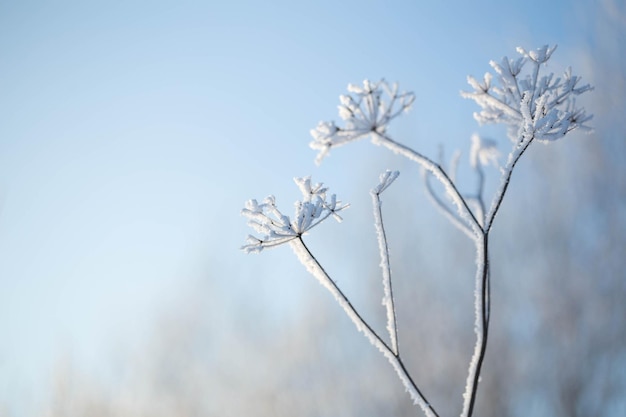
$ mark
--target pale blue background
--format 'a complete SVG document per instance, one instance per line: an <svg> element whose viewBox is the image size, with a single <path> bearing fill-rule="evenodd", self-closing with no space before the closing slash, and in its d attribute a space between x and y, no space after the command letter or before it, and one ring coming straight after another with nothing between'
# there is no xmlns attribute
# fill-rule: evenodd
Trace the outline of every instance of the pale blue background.
<svg viewBox="0 0 626 417"><path fill-rule="evenodd" d="M238 249L248 231L238 212L246 199L272 193L289 202L294 195L292 176L312 174L349 200L353 172L346 165L361 153L369 158L369 148L356 146L350 159L337 149L320 169L314 166L308 131L320 120L336 118L337 97L348 83L383 77L417 93L415 110L400 123L397 132L432 156L440 142L463 148L477 127L471 116L476 106L458 97L468 74L483 75L489 60L515 54L514 47L559 44L556 61L574 65L591 81L580 57L599 26L592 12L607 2L538 1L421 1L216 2L164 1L21 1L0 3L0 401L18 415L41 398L56 360L67 355L84 369L98 369L104 357L116 347L139 343L158 314L196 280L211 276L223 295L236 299L264 287L257 281L280 260L279 277L295 264L288 249L261 257L245 257Z"/></svg>

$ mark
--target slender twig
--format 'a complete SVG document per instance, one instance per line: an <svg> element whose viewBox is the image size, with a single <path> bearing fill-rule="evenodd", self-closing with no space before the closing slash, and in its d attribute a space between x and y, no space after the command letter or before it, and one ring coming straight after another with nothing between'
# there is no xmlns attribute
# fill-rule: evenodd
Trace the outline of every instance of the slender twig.
<svg viewBox="0 0 626 417"><path fill-rule="evenodd" d="M485 222L485 206L483 197L484 191L485 177L484 172L480 163L477 163L475 169L478 176L477 192L475 197L477 205L477 216L484 228Z"/></svg>
<svg viewBox="0 0 626 417"><path fill-rule="evenodd" d="M387 320L387 327L391 342L392 349L395 355L399 355L399 350L397 324L391 280L391 269L389 257L389 250L382 215L382 206L380 198L380 192L375 189L371 192L374 208L375 226L377 234L381 261L380 265L382 270L384 293L383 304L386 308Z"/></svg>
<svg viewBox="0 0 626 417"><path fill-rule="evenodd" d="M446 204L439 197L435 192L430 181L431 173L423 168L422 172L427 195L431 201L444 215L451 223L464 233L471 239L475 239L476 237L475 232L462 220L460 216L456 213Z"/></svg>
<svg viewBox="0 0 626 417"><path fill-rule="evenodd" d="M492 205L486 217L484 229L487 233L491 230L493 223L509 185L513 170L520 158L528 148L533 141L534 137L532 137L521 144L519 150L511 152L507 165L504 169L504 174L502 178L500 187L496 193L493 200Z"/></svg>
<svg viewBox="0 0 626 417"><path fill-rule="evenodd" d="M531 113L535 113L535 107L537 95L537 90L536 88L539 75L540 64L536 61L532 60L532 61L534 65L532 76L532 87L531 91L532 93L532 97L530 102L531 106Z"/></svg>
<svg viewBox="0 0 626 417"><path fill-rule="evenodd" d="M477 339L469 368L465 392L463 396L464 400L463 410L461 414L462 417L472 417L477 396L478 388L482 366L486 352L488 338L490 301L488 239L488 232L484 232L482 239L476 239L477 265L475 295L475 331Z"/></svg>
<svg viewBox="0 0 626 417"><path fill-rule="evenodd" d="M478 235L482 228L479 221L475 217L473 213L460 193L453 182L442 167L429 158L414 150L400 143L396 142L390 138L377 132L371 132L375 137L375 142L381 144L394 152L404 156L418 163L425 169L432 173L435 178L441 182L453 202L456 206L460 216L467 222L469 227Z"/></svg>
<svg viewBox="0 0 626 417"><path fill-rule="evenodd" d="M389 361L395 370L415 404L419 406L428 417L439 417L435 410L426 399L413 380L404 365L401 359L365 321L313 255L305 244L301 237L291 241L290 244L299 260L306 268L324 287L328 289L339 304L358 329L369 339L370 343L380 350Z"/></svg>
<svg viewBox="0 0 626 417"><path fill-rule="evenodd" d="M501 99L488 93L483 91L484 92L477 93L473 92L469 93L462 92L461 94L463 97L476 99L474 100L479 101L483 101L491 105L510 117L515 120L521 120L522 118L521 114L518 109L513 108L510 104L508 104Z"/></svg>

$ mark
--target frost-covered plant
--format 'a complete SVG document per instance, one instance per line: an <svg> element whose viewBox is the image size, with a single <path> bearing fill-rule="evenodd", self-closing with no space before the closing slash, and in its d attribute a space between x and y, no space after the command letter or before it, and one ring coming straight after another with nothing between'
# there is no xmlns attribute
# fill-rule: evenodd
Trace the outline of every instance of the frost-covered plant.
<svg viewBox="0 0 626 417"><path fill-rule="evenodd" d="M495 142L475 135L471 138L470 165L478 177L476 190L471 194L462 194L456 186L455 175L458 157L454 158L448 169L417 151L395 141L387 133L388 124L396 117L409 109L414 100L413 93L398 92L398 87L382 80L376 83L365 81L362 86L348 85L351 95L340 95L339 113L344 122L341 127L332 122L321 122L311 132L313 139L310 146L319 152L316 160L319 164L331 149L369 136L374 144L382 146L419 164L423 170L426 191L437 208L474 242L476 250L475 295L475 326L476 341L469 366L461 416L468 417L473 415L481 369L485 357L490 317L490 278L489 237L492 226L508 187L514 167L529 145L535 141L547 143L561 138L574 130L589 131L587 123L592 117L576 104L575 97L591 89L590 85L580 85L580 77L574 76L568 67L562 77L540 74L556 48L545 46L534 51L517 48L521 56L516 59L503 58L500 63L490 62L496 74L487 73L481 82L470 76L468 82L474 91L460 93L463 97L473 99L483 110L473 116L480 124L495 123L506 125L511 145L505 165L499 163L500 154ZM389 250L383 225L380 196L400 174L396 171L387 171L380 176L380 182L371 192L380 253L389 343L375 332L356 310L306 246L303 239L303 234L330 216L340 219L337 213L347 207L336 200L321 184L311 185L310 178L295 179L305 197L296 203L296 212L293 219L282 214L276 207L274 197L270 196L261 205L255 200L249 200L241 213L249 219L249 223L262 237L249 236L243 249L248 252L259 252L266 248L289 242L301 262L332 294L356 326L388 359L414 402L428 417L439 416L419 388L404 365L400 354L390 271ZM500 168L500 184L492 197L488 211L485 204L485 168L490 164ZM441 197L432 186L432 177L443 186L447 200Z"/></svg>
<svg viewBox="0 0 626 417"><path fill-rule="evenodd" d="M249 235L247 239L248 244L242 247L246 252L260 252L263 248L275 246L301 238L301 236L331 215L340 222L342 218L336 213L347 207L336 200L336 196L332 194L327 202L326 193L328 189L323 187L323 184L316 184L312 186L310 177L294 179L303 194L303 200L295 202L296 210L293 220L280 212L276 206L274 196L268 196L261 205L255 200L249 200L241 213L249 219L248 224L258 233L263 234L262 239Z"/></svg>

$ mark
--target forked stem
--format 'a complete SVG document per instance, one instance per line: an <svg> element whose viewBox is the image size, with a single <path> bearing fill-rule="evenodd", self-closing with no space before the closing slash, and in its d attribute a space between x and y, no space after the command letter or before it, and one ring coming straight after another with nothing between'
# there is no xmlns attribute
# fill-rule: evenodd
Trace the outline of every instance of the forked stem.
<svg viewBox="0 0 626 417"><path fill-rule="evenodd" d="M500 186L496 192L489 212L485 218L482 237L475 240L477 256L477 264L475 294L475 306L476 312L475 331L477 340L470 364L464 398L464 405L461 417L472 417L476 400L481 371L487 346L490 316L490 268L488 248L489 236L493 223L501 205L509 185L513 170L521 157L533 141L533 136L524 141L522 136L519 147L510 154L508 162L503 172Z"/></svg>
<svg viewBox="0 0 626 417"><path fill-rule="evenodd" d="M374 142L384 146L392 151L405 157L417 163L432 174L444 187L448 195L456 207L460 217L465 221L470 229L478 236L482 229L481 225L454 183L442 167L429 158L414 150L402 144L397 142L386 136L376 132L371 132L374 136Z"/></svg>
<svg viewBox="0 0 626 417"><path fill-rule="evenodd" d="M367 337L371 344L380 350L389 361L397 373L399 377L415 404L419 406L428 417L439 417L434 408L431 406L410 376L401 359L400 355L396 354L384 341L365 321L313 255L305 244L301 237L291 241L290 244L299 260L306 268L333 296L360 332L361 331Z"/></svg>

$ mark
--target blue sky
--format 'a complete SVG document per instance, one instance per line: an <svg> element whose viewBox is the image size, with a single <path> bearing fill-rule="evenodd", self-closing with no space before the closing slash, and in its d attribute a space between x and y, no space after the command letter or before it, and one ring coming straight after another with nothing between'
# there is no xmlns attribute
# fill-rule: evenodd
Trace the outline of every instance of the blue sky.
<svg viewBox="0 0 626 417"><path fill-rule="evenodd" d="M349 167L355 160L371 158L370 147L358 146L351 153L339 148L319 168L314 165L308 131L322 119L336 119L337 98L348 83L383 77L417 93L415 108L396 128L407 142L420 141L423 152L433 155L441 141L452 147L469 145L469 135L478 129L471 116L476 107L458 96L468 74L483 75L489 60L515 54L514 48L559 43L559 61L578 56L578 48L591 36L585 11L594 9L593 1L439 2L328 1L308 2L164 2L160 1L58 2L19 1L0 4L0 287L0 399L13 407L27 398L37 398L58 356L71 355L81 367L95 367L115 344L136 343L164 307L195 281L211 275L225 295L247 291L258 269L270 270L279 259L284 275L295 264L288 250L262 257L245 257L237 250L248 232L239 212L245 199L274 194L287 200L296 194L290 178L309 174L349 196L359 170Z"/></svg>

